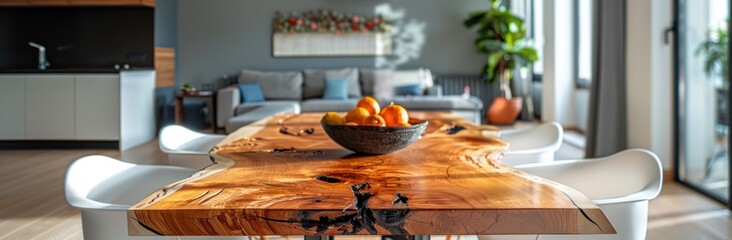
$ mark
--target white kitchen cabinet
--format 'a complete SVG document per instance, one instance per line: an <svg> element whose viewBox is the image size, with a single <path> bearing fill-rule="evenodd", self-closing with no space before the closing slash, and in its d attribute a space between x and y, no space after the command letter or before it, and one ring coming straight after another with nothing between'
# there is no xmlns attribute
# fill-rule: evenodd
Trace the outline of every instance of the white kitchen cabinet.
<svg viewBox="0 0 732 240"><path fill-rule="evenodd" d="M0 140L6 140L25 139L25 86L26 84L24 75L4 75L0 77Z"/></svg>
<svg viewBox="0 0 732 240"><path fill-rule="evenodd" d="M75 76L75 102L74 106L75 116L75 139L80 140L119 140L120 134L120 78L118 74L79 74Z"/></svg>
<svg viewBox="0 0 732 240"><path fill-rule="evenodd" d="M155 71L140 70L105 74L87 74L83 73L63 74L42 73L38 74L0 74L0 141L7 142L24 147L49 146L43 144L33 145L38 142L49 143L75 142L81 144L92 142L117 142L121 151L153 140L155 135L154 101Z"/></svg>
<svg viewBox="0 0 732 240"><path fill-rule="evenodd" d="M124 71L120 73L121 81L120 106L119 106L121 114L120 123L120 149L124 150L150 141L155 138L154 96L155 86L155 71Z"/></svg>
<svg viewBox="0 0 732 240"><path fill-rule="evenodd" d="M27 139L40 140L52 140L75 139L74 98L74 75L68 74L53 75L49 74L47 75L26 75L26 86L25 98L26 106L26 119L25 130Z"/></svg>

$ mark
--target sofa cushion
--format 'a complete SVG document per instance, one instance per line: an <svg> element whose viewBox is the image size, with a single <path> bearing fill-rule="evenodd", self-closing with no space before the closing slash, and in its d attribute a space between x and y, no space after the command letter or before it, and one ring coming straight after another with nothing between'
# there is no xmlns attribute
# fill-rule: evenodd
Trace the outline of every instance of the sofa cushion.
<svg viewBox="0 0 732 240"><path fill-rule="evenodd" d="M382 100L381 103L386 103L393 102L402 106L411 111L438 111L461 110L482 110L483 104L481 100L473 96L469 98L465 98L461 96L445 96L441 97L429 96L414 96L412 97L395 97L391 99Z"/></svg>
<svg viewBox="0 0 732 240"><path fill-rule="evenodd" d="M374 96L374 82L378 79L389 79L393 71L388 69L359 69L359 75L361 86L362 91L365 96Z"/></svg>
<svg viewBox="0 0 732 240"><path fill-rule="evenodd" d="M341 79L325 79L325 84L323 98L326 99L339 99L343 100L348 98L348 81Z"/></svg>
<svg viewBox="0 0 732 240"><path fill-rule="evenodd" d="M302 100L302 93L303 78L301 72L297 71L283 72L267 72L248 70L242 70L238 77L238 83L259 83L263 91L264 96L266 99L285 100Z"/></svg>
<svg viewBox="0 0 732 240"><path fill-rule="evenodd" d="M238 84L237 86L240 90L241 102L247 103L252 102L263 102L265 99L261 88L259 84L257 83L241 83L243 84Z"/></svg>
<svg viewBox="0 0 732 240"><path fill-rule="evenodd" d="M359 99L348 99L342 100L324 99L320 99L315 98L311 99L305 100L300 104L302 112L328 112L332 111L339 112L346 112L356 106Z"/></svg>
<svg viewBox="0 0 732 240"><path fill-rule="evenodd" d="M397 71L393 71L389 74L382 75L373 79L374 96L378 99L387 99L395 96L395 87L410 84L420 84L422 92L427 88L433 86L433 79L431 73L428 69L417 69L419 70Z"/></svg>
<svg viewBox="0 0 732 240"><path fill-rule="evenodd" d="M300 113L299 105L297 101L265 101L267 102L253 103L247 103L237 106L236 111L236 116L228 120L225 125L226 132L230 133L244 126L274 115L282 113Z"/></svg>
<svg viewBox="0 0 732 240"><path fill-rule="evenodd" d="M243 103L235 107L235 115L247 114L251 111L264 107L273 108L277 108L300 109L300 105L298 101L291 101L282 100L278 101L269 101L249 103Z"/></svg>
<svg viewBox="0 0 732 240"><path fill-rule="evenodd" d="M305 99L322 97L324 92L324 79L344 79L348 81L348 98L361 98L361 90L358 78L358 70L355 68L344 68L346 69L332 70L327 70L305 69L304 71L304 87L302 95Z"/></svg>
<svg viewBox="0 0 732 240"><path fill-rule="evenodd" d="M398 96L418 96L422 95L423 90L420 84L407 84L405 85L395 86L395 95Z"/></svg>

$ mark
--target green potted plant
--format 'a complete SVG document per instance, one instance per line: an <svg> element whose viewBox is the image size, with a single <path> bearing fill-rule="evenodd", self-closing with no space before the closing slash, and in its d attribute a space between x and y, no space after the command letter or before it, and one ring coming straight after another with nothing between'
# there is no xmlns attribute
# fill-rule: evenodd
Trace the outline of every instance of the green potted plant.
<svg viewBox="0 0 732 240"><path fill-rule="evenodd" d="M707 39L699 45L695 52L696 55L704 55L704 70L708 76L721 76L723 80L721 84L716 86L717 98L717 122L726 125L728 124L727 113L728 110L727 105L729 81L728 50L728 31L726 27L718 27L707 32ZM726 24L729 25L729 19Z"/></svg>
<svg viewBox="0 0 732 240"><path fill-rule="evenodd" d="M197 90L193 84L189 83L185 83L181 85L181 89L182 93L187 95L194 94Z"/></svg>
<svg viewBox="0 0 732 240"><path fill-rule="evenodd" d="M709 75L721 75L724 81L721 87L726 89L729 83L728 53L728 32L726 27L711 29L707 34L707 39L699 45L695 52L698 55L703 54L705 55L704 64L704 70Z"/></svg>
<svg viewBox="0 0 732 240"><path fill-rule="evenodd" d="M468 29L476 29L477 37L474 42L478 52L487 55L486 62L482 69L482 73L490 84L499 81L500 85L501 95L494 100L487 113L489 122L496 124L508 124L513 123L520 112L522 101L520 97L513 97L510 86L510 80L515 69L525 67L538 60L537 50L531 46L526 38L526 30L523 20L506 9L501 0L490 0L490 9L472 12L463 24Z"/></svg>

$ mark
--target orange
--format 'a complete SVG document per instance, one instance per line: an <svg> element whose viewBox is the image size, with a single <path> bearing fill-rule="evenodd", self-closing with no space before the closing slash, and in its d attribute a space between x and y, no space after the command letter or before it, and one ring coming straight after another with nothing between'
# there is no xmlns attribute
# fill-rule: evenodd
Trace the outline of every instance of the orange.
<svg viewBox="0 0 732 240"><path fill-rule="evenodd" d="M335 112L329 112L325 114L321 120L321 122L329 124L336 124L338 125L343 124L345 123L345 119Z"/></svg>
<svg viewBox="0 0 732 240"><path fill-rule="evenodd" d="M399 126L404 123L408 123L409 118L407 110L403 107L399 105L391 103L391 104L383 108L380 114L384 119L387 126Z"/></svg>
<svg viewBox="0 0 732 240"><path fill-rule="evenodd" d="M381 109L380 105L377 100L369 96L363 98L358 101L357 106L366 109L371 114L379 114Z"/></svg>
<svg viewBox="0 0 732 240"><path fill-rule="evenodd" d="M364 122L363 125L368 126L386 126L386 124L384 118L379 115L372 115L368 117L367 117Z"/></svg>
<svg viewBox="0 0 732 240"><path fill-rule="evenodd" d="M348 122L346 123L345 124L345 125L352 126L358 126L358 124L354 122Z"/></svg>
<svg viewBox="0 0 732 240"><path fill-rule="evenodd" d="M358 107L351 109L347 114L345 118L345 122L353 122L357 124L361 125L367 117L371 115L366 109Z"/></svg>

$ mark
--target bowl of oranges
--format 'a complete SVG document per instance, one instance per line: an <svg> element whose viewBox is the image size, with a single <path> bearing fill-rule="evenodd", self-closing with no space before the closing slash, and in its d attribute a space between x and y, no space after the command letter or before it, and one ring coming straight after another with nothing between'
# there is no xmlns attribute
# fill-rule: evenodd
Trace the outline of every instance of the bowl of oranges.
<svg viewBox="0 0 732 240"><path fill-rule="evenodd" d="M350 110L343 116L335 112L329 112L325 114L321 120L321 124L324 130L330 138L343 147L358 153L369 154L384 154L396 151L406 147L418 140L428 125L428 121L410 118L406 109L402 106L392 103L382 108L378 101L371 97L365 97L360 99L356 107Z"/></svg>

